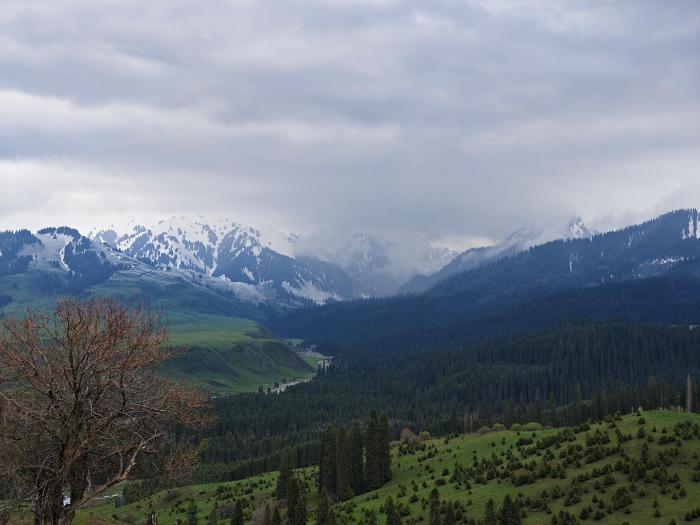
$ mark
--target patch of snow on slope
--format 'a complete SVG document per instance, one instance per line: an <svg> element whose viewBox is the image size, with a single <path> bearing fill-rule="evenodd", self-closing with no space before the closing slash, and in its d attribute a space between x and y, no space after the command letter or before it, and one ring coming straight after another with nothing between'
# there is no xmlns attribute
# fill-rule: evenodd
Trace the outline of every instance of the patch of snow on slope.
<svg viewBox="0 0 700 525"><path fill-rule="evenodd" d="M293 287L289 282L283 280L282 288L290 294L297 297L308 299L318 304L323 304L330 299L338 300L342 299L336 294L335 294L318 289L314 284L304 280L301 280L301 287Z"/></svg>
<svg viewBox="0 0 700 525"><path fill-rule="evenodd" d="M33 245L29 248L31 251L36 264L48 264L57 263L61 269L67 272L71 271L70 267L65 261L65 252L66 246L74 240L72 236L64 234L50 234L34 234L41 241L41 245Z"/></svg>
<svg viewBox="0 0 700 525"><path fill-rule="evenodd" d="M698 227L698 216L694 213L689 213L689 219L688 227L687 231L683 229L682 236L682 240L691 239L700 239L700 230Z"/></svg>

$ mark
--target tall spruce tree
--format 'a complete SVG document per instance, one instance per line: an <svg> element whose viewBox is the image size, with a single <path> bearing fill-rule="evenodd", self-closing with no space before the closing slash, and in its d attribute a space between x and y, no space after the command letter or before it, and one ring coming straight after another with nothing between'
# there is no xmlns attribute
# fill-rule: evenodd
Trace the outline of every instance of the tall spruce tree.
<svg viewBox="0 0 700 525"><path fill-rule="evenodd" d="M401 517L399 511L395 506L392 498L389 496L385 503L386 525L401 525L402 523Z"/></svg>
<svg viewBox="0 0 700 525"><path fill-rule="evenodd" d="M509 494L507 494L504 499L502 506L499 513L498 520L499 525L522 525L522 518L519 507Z"/></svg>
<svg viewBox="0 0 700 525"><path fill-rule="evenodd" d="M353 496L350 475L350 460L348 444L345 430L339 429L336 433L336 498L341 501L349 499Z"/></svg>
<svg viewBox="0 0 700 525"><path fill-rule="evenodd" d="M391 470L390 429L387 415L382 415L379 421L379 440L378 444L379 462L381 480L381 484L384 484L392 478Z"/></svg>
<svg viewBox="0 0 700 525"><path fill-rule="evenodd" d="M429 507L430 511L429 518L429 525L441 525L440 514L440 502L438 490L435 488L430 492L429 503Z"/></svg>
<svg viewBox="0 0 700 525"><path fill-rule="evenodd" d="M240 500L236 500L231 517L230 521L230 525L244 525L244 521L242 504Z"/></svg>
<svg viewBox="0 0 700 525"><path fill-rule="evenodd" d="M317 487L319 494L324 488L324 471L326 438L326 434L325 432L321 439L319 445L317 462L318 464L317 483Z"/></svg>
<svg viewBox="0 0 700 525"><path fill-rule="evenodd" d="M330 494L336 494L337 490L337 429L334 427L329 427L324 434L322 450L323 450L322 465L321 471L322 471L321 487L326 488Z"/></svg>
<svg viewBox="0 0 700 525"><path fill-rule="evenodd" d="M288 486L290 481L294 475L294 469L295 467L293 453L291 449L285 448L281 453L279 473L276 490L276 495L277 499L287 499Z"/></svg>
<svg viewBox="0 0 700 525"><path fill-rule="evenodd" d="M442 520L442 525L455 525L457 522L456 511L454 505L449 502L443 503L443 510L444 516Z"/></svg>
<svg viewBox="0 0 700 525"><path fill-rule="evenodd" d="M307 521L306 487L300 480L293 476L288 485L287 508L287 520L289 525L306 525Z"/></svg>
<svg viewBox="0 0 700 525"><path fill-rule="evenodd" d="M366 433L366 479L368 488L372 490L378 488L382 485L382 479L380 459L380 447L379 443L380 437L378 416L376 412L372 411L368 421Z"/></svg>
<svg viewBox="0 0 700 525"><path fill-rule="evenodd" d="M196 503L194 499L191 499L189 505L187 509L187 525L198 525L198 518L197 514L198 512L198 508Z"/></svg>
<svg viewBox="0 0 700 525"><path fill-rule="evenodd" d="M327 491L324 486L321 490L315 514L316 520L316 525L328 525L328 521L331 504L329 496Z"/></svg>
<svg viewBox="0 0 700 525"><path fill-rule="evenodd" d="M493 499L489 498L486 503L484 516L483 525L498 525L498 520Z"/></svg>
<svg viewBox="0 0 700 525"><path fill-rule="evenodd" d="M363 492L365 483L364 476L364 452L362 431L358 423L354 423L348 435L348 443L350 467L350 483L354 494L359 494Z"/></svg>

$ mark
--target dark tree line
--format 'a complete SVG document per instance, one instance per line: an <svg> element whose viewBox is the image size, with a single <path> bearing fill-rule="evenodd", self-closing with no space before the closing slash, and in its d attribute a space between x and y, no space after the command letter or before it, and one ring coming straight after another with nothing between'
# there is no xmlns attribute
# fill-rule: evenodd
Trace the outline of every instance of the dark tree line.
<svg viewBox="0 0 700 525"><path fill-rule="evenodd" d="M324 434L320 444L318 487L320 492L324 491L337 500L346 500L367 490L375 490L391 479L390 439L391 441L389 422L387 416L372 412L364 432L356 422L347 432L344 428L329 427Z"/></svg>

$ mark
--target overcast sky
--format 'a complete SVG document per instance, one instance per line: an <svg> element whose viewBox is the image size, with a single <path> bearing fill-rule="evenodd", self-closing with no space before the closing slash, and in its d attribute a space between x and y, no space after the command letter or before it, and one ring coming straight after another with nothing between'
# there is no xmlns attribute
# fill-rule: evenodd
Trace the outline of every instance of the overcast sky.
<svg viewBox="0 0 700 525"><path fill-rule="evenodd" d="M301 0L180 1L176 0L2 0L0 7L0 229L66 223L83 229L134 220L146 222L171 214L203 214L304 233L368 231L421 234L434 239L460 239L466 244L501 238L521 226L561 224L576 214L601 227L629 222L678 207L700 207L700 1L631 1Z"/></svg>

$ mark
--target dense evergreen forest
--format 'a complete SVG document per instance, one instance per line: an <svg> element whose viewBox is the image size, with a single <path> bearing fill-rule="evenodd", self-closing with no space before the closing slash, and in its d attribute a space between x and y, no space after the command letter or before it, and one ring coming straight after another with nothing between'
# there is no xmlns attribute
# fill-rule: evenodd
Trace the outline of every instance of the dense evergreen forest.
<svg viewBox="0 0 700 525"><path fill-rule="evenodd" d="M658 322L666 324L697 324L700 310L700 240L696 234L697 211L683 210L664 215L652 221L588 238L553 241L457 274L421 294L348 302L298 310L273 321L273 327L281 334L327 345L329 341L347 343L336 347L336 353L355 352L360 348L370 349L374 353L381 351L419 351L454 343L466 344L487 337L525 334L573 321L604 322L612 319L630 322Z"/></svg>
<svg viewBox="0 0 700 525"><path fill-rule="evenodd" d="M635 323L642 322L656 322L666 324L697 324L700 310L700 264L688 263L663 276L578 289L566 289L551 294L529 298L514 296L477 298L460 295L424 295L341 303L295 312L275 322L274 327L279 333L305 339L330 355L343 355L366 351L372 354L420 352L458 343L464 345L487 338L528 334L534 331L555 328L564 323L598 323L613 320Z"/></svg>
<svg viewBox="0 0 700 525"><path fill-rule="evenodd" d="M392 437L396 438L403 427L438 435L475 430L486 424L524 422L536 422L548 425L577 424L589 418L596 419L615 412L627 413L640 406L647 408L682 406L685 402L685 380L688 373L700 376L700 330L692 330L688 326L670 327L636 324L615 323L595 325L571 325L529 336L504 338L465 346L455 345L427 353L382 352L371 359L362 353L343 356L311 382L293 387L282 395L250 394L216 399L217 423L206 435L208 445L203 456L204 463L196 474L198 481L233 479L278 468L281 449L291 445L298 467L317 463L323 434L328 425L346 426L361 420L374 409L389 414Z"/></svg>

